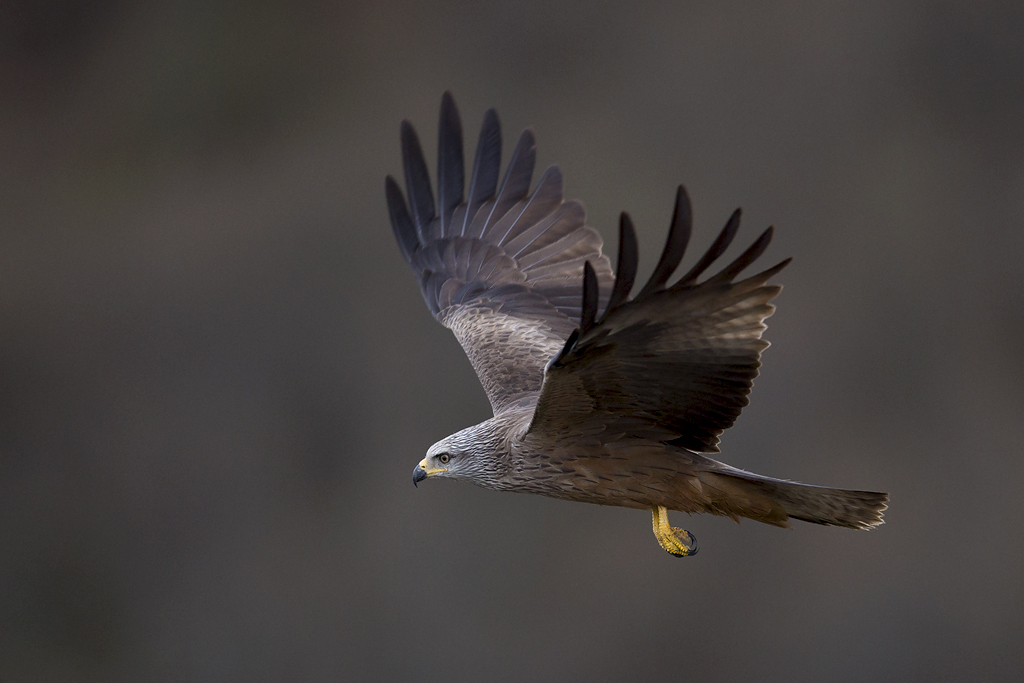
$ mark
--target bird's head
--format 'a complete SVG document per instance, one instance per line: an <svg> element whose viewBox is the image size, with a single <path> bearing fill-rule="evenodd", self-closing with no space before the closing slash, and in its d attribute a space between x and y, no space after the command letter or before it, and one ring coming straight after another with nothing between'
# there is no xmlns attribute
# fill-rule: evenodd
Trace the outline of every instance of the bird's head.
<svg viewBox="0 0 1024 683"><path fill-rule="evenodd" d="M488 421L463 430L438 441L429 448L426 455L414 469L413 483L417 484L429 477L440 477L466 479L485 485L487 479L496 475L500 469L500 457L497 450L501 442L496 436L492 425Z"/></svg>

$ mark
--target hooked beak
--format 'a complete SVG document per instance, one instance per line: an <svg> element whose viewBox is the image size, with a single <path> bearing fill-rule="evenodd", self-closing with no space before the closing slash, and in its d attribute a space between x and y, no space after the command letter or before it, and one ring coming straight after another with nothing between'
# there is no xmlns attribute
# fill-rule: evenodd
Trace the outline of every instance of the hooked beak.
<svg viewBox="0 0 1024 683"><path fill-rule="evenodd" d="M449 471L445 468L429 468L426 457L415 467L413 474L413 483L416 485L428 477L436 474Z"/></svg>

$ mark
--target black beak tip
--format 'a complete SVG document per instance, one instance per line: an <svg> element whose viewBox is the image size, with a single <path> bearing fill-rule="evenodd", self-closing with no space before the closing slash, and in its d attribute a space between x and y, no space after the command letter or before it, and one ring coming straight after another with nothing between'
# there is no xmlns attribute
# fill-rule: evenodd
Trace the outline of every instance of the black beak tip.
<svg viewBox="0 0 1024 683"><path fill-rule="evenodd" d="M414 486L418 486L419 482L427 478L427 474L425 470L418 465L414 468L413 476L413 480Z"/></svg>

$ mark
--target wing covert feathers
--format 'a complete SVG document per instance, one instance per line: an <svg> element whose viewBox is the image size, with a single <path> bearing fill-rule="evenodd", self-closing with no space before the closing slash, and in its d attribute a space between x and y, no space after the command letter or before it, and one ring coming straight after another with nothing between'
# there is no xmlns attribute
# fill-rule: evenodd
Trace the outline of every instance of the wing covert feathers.
<svg viewBox="0 0 1024 683"><path fill-rule="evenodd" d="M667 430L666 443L695 452L718 452L718 436L733 423L745 405L760 364L760 352L769 345L761 339L765 320L775 310L770 302L782 288L766 284L789 260L739 282L733 280L765 251L773 234L770 227L741 255L716 274L698 283L699 277L722 255L734 238L739 226L740 211L736 210L710 248L678 282L668 283L684 256L692 230L692 209L685 189L679 188L667 243L653 273L634 300L629 297L636 274L636 240L631 221L625 213L620 223L619 274L602 317L598 318L593 302L597 285L585 276L579 334L564 346L549 366L530 430L558 429L585 419L611 425L626 419L640 419Z"/></svg>

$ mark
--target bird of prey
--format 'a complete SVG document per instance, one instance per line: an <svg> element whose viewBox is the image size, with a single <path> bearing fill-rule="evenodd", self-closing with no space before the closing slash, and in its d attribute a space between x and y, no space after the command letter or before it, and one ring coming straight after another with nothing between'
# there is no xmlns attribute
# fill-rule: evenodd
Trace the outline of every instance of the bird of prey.
<svg viewBox="0 0 1024 683"><path fill-rule="evenodd" d="M718 452L719 436L732 425L745 405L767 343L760 338L781 286L767 284L789 261L736 280L768 248L773 228L768 228L749 248L714 275L703 275L731 244L739 226L740 210L734 212L708 251L683 275L669 284L684 255L692 229L691 205L684 187L679 187L666 246L648 282L632 297L638 262L636 235L628 214L621 214L617 266L614 275L598 233L586 225L583 206L563 199L561 171L549 167L531 191L536 143L531 129L523 132L502 176L500 123L493 108L485 113L467 191L460 116L449 92L441 102L436 198L417 134L408 120L400 125L406 196L392 177L386 177L386 198L397 244L418 279L426 304L437 320L454 333L480 379L493 409L493 417L436 442L414 469L413 483L429 478L463 479L489 489L540 494L566 500L652 510L653 531L662 548L676 557L697 553L694 535L669 525L668 510L748 518L786 528L790 519L866 530L881 524L888 494L813 486L767 477L734 468L706 455Z"/></svg>

